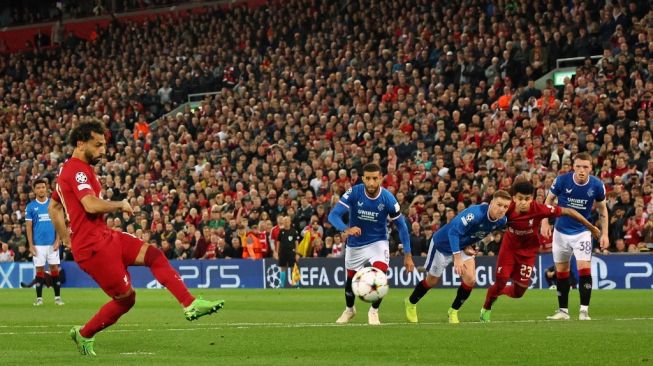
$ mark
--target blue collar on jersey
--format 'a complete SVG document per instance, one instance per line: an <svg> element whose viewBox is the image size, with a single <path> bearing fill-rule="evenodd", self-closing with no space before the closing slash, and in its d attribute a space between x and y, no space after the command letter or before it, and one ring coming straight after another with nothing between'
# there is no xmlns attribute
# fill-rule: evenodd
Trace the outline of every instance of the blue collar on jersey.
<svg viewBox="0 0 653 366"><path fill-rule="evenodd" d="M382 192L383 187L379 187L379 191L375 198L371 198L367 193L367 191L364 186L364 193L367 198L371 200L375 200L379 198Z"/></svg>
<svg viewBox="0 0 653 366"><path fill-rule="evenodd" d="M494 223L495 222L499 221L501 218L501 217L495 220L492 220L489 214L489 203L488 206L487 212L486 214L489 221Z"/></svg>
<svg viewBox="0 0 653 366"><path fill-rule="evenodd" d="M581 186L581 187L586 185L590 182L590 178L589 175L586 183L582 184L577 183L576 179L575 178L576 176L574 172L572 175L572 177L573 183L577 185L577 186Z"/></svg>

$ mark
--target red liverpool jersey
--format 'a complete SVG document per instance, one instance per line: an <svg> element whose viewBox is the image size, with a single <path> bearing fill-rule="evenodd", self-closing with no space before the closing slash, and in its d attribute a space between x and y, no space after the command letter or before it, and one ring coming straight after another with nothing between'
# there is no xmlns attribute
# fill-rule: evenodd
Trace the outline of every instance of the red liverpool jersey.
<svg viewBox="0 0 653 366"><path fill-rule="evenodd" d="M515 203L512 202L506 215L508 219L507 228L502 240L502 248L505 247L521 255L535 255L539 248L539 234L541 221L546 218L553 217L559 217L563 211L560 207L541 204L533 200L527 213L521 213L517 212Z"/></svg>
<svg viewBox="0 0 653 366"><path fill-rule="evenodd" d="M57 179L56 190L53 195L53 199L63 204L70 222L72 246L72 250L76 261L81 261L88 258L92 254L94 245L108 236L110 232L104 220L104 214L91 214L86 212L81 202L82 197L92 194L100 198L101 186L92 166L77 158L71 158L64 163Z"/></svg>

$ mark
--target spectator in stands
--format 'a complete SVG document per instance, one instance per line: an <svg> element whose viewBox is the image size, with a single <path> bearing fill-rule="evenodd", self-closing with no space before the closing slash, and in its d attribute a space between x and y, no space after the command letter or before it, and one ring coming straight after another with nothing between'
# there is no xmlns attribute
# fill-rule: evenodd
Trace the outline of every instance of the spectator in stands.
<svg viewBox="0 0 653 366"><path fill-rule="evenodd" d="M232 255L234 255L230 258L236 258L238 259L243 258L243 249L241 241L238 237L234 237L231 241Z"/></svg>
<svg viewBox="0 0 653 366"><path fill-rule="evenodd" d="M312 257L326 257L330 254L331 254L330 248L326 247L322 238L318 237L312 242Z"/></svg>
<svg viewBox="0 0 653 366"><path fill-rule="evenodd" d="M422 230L422 226L417 222L413 222L411 225L411 250L414 255L426 256L428 249L428 245L427 240L430 240L430 237L427 239Z"/></svg>
<svg viewBox="0 0 653 366"><path fill-rule="evenodd" d="M18 249L15 253L14 260L16 262L31 262L32 260L32 256L28 248L28 244L23 244L18 247Z"/></svg>
<svg viewBox="0 0 653 366"><path fill-rule="evenodd" d="M172 259L176 259L177 255L177 254L171 244L166 240L165 240L161 242L161 246L160 250L163 252L167 259L171 260Z"/></svg>
<svg viewBox="0 0 653 366"><path fill-rule="evenodd" d="M14 254L13 250L11 250L8 243L4 242L0 243L0 263L5 262L13 262L14 260Z"/></svg>

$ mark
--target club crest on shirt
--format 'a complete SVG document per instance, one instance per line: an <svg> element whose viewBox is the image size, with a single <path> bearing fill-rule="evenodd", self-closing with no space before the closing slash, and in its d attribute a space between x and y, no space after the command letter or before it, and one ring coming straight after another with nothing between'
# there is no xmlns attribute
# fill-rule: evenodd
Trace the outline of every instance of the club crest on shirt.
<svg viewBox="0 0 653 366"><path fill-rule="evenodd" d="M468 213L466 216L461 218L463 225L467 226L468 224L468 223L472 222L474 218L474 214L472 213Z"/></svg>
<svg viewBox="0 0 653 366"><path fill-rule="evenodd" d="M530 219L528 223L529 223L529 227L532 227L534 222L534 219Z"/></svg>
<svg viewBox="0 0 653 366"><path fill-rule="evenodd" d="M587 192L588 197L593 197L594 193L594 191L591 187Z"/></svg>
<svg viewBox="0 0 653 366"><path fill-rule="evenodd" d="M379 204L377 208L378 208L379 211L382 211L384 208L385 207L383 203L382 203L380 204Z"/></svg>
<svg viewBox="0 0 653 366"><path fill-rule="evenodd" d="M88 179L85 173L81 172L79 172L75 174L75 180L79 183L86 183Z"/></svg>

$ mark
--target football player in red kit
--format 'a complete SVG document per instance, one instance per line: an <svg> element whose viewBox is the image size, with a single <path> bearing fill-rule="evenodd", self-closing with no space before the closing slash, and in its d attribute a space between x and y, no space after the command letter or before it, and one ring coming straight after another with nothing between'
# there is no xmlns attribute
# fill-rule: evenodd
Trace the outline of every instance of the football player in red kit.
<svg viewBox="0 0 653 366"><path fill-rule="evenodd" d="M547 205L536 202L533 198L534 187L529 181L522 179L513 184L513 200L506 214L508 219L507 228L503 237L497 261L496 282L488 289L484 305L479 316L482 322L490 322L491 306L501 294L514 298L521 298L530 284L531 275L539 247L539 228L542 220L563 215L568 216L580 222L590 230L595 238L600 237L600 230L588 221L574 209ZM507 286L508 280L512 280L512 284Z"/></svg>
<svg viewBox="0 0 653 366"><path fill-rule="evenodd" d="M121 212L131 215L133 211L127 200L119 201L108 201L101 198L101 185L95 173L93 165L97 164L105 153L106 146L104 126L99 122L95 121L78 125L71 131L70 142L74 149L73 156L64 163L57 178L56 190L49 208L49 212L58 234L66 246L72 245L73 257L80 267L91 276L111 299L82 327L77 325L71 329L70 335L82 355L95 356L94 345L94 334L113 324L135 304L135 292L131 285L130 277L127 267L131 265L144 265L149 267L156 279L170 291L184 308L185 317L190 320L213 313L222 308L225 301L209 301L193 298L181 279L160 250L129 234L109 229L105 224L104 213ZM70 230L66 227L65 215L70 221Z"/></svg>

